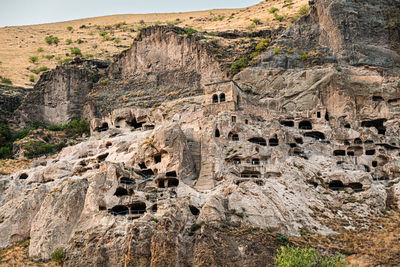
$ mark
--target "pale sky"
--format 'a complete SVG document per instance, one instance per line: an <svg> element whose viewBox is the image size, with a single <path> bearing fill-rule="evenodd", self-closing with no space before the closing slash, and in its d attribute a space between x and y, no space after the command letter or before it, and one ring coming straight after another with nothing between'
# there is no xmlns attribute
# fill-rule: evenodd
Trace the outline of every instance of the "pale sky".
<svg viewBox="0 0 400 267"><path fill-rule="evenodd" d="M260 0L198 0L194 1L190 0L98 0L0 0L0 27L7 26L14 26L38 24L101 16L105 15L124 14L160 13L171 12L179 12L227 8L238 8L250 6L260 2Z"/></svg>

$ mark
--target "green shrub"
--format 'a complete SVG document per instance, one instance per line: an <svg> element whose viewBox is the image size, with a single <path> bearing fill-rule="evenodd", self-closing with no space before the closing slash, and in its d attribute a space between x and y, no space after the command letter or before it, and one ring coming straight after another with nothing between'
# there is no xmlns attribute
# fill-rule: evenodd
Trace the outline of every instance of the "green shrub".
<svg viewBox="0 0 400 267"><path fill-rule="evenodd" d="M45 143L38 141L29 141L29 143L25 144L24 147L24 156L31 158L38 156L55 153L56 149L55 145L53 145Z"/></svg>
<svg viewBox="0 0 400 267"><path fill-rule="evenodd" d="M0 65L2 65L2 63L4 62L0 61Z"/></svg>
<svg viewBox="0 0 400 267"><path fill-rule="evenodd" d="M158 20L154 22L154 26L155 24L156 26L162 24L162 22Z"/></svg>
<svg viewBox="0 0 400 267"><path fill-rule="evenodd" d="M337 267L348 266L349 264L344 261L341 255L330 257L332 256L321 256L315 249L311 248L302 248L287 246L282 246L278 251L277 255L274 259L275 266L280 267L290 267L294 266L299 267L312 267L316 266L331 267Z"/></svg>
<svg viewBox="0 0 400 267"><path fill-rule="evenodd" d="M69 45L73 43L72 39L66 39L66 44Z"/></svg>
<svg viewBox="0 0 400 267"><path fill-rule="evenodd" d="M279 11L279 9L275 7L271 7L269 10L269 13L273 14L274 13L278 11Z"/></svg>
<svg viewBox="0 0 400 267"><path fill-rule="evenodd" d="M31 78L29 78L30 82L35 82L35 77L32 73L29 77Z"/></svg>
<svg viewBox="0 0 400 267"><path fill-rule="evenodd" d="M196 32L198 31L193 28L189 26L187 27L183 28L185 29L179 31L179 34L185 34L189 36L191 36L196 33L198 33Z"/></svg>
<svg viewBox="0 0 400 267"><path fill-rule="evenodd" d="M111 40L111 36L107 34L108 35L104 35L103 38L104 41L108 41Z"/></svg>
<svg viewBox="0 0 400 267"><path fill-rule="evenodd" d="M46 66L42 66L38 68L38 72L43 72L48 70L48 67Z"/></svg>
<svg viewBox="0 0 400 267"><path fill-rule="evenodd" d="M54 55L44 55L43 57L47 59L48 60L50 60L54 58Z"/></svg>
<svg viewBox="0 0 400 267"><path fill-rule="evenodd" d="M11 79L7 78L1 78L1 83L7 84L11 85L12 83Z"/></svg>
<svg viewBox="0 0 400 267"><path fill-rule="evenodd" d="M0 124L0 158L4 159L5 158L9 158L13 156L13 152L12 133L8 125L4 124Z"/></svg>
<svg viewBox="0 0 400 267"><path fill-rule="evenodd" d="M280 54L281 52L279 48L277 47L275 47L273 52L274 56L276 54Z"/></svg>
<svg viewBox="0 0 400 267"><path fill-rule="evenodd" d="M112 29L112 25L105 25L104 28L108 30Z"/></svg>
<svg viewBox="0 0 400 267"><path fill-rule="evenodd" d="M84 57L86 59L92 58L95 56L93 54L87 53L89 54L85 54Z"/></svg>
<svg viewBox="0 0 400 267"><path fill-rule="evenodd" d="M307 60L309 56L308 53L304 52L301 56L302 57L300 57L302 61L306 61Z"/></svg>
<svg viewBox="0 0 400 267"><path fill-rule="evenodd" d="M252 21L255 25L259 25L262 24L261 20L258 18L253 18Z"/></svg>
<svg viewBox="0 0 400 267"><path fill-rule="evenodd" d="M0 124L0 146L4 146L6 143L10 142L10 141L12 137L12 133L8 125L4 124Z"/></svg>
<svg viewBox="0 0 400 267"><path fill-rule="evenodd" d="M277 20L281 22L286 19L285 18L285 17L281 15L279 15L276 13L274 13L274 20Z"/></svg>
<svg viewBox="0 0 400 267"><path fill-rule="evenodd" d="M121 26L126 25L126 22L124 21L120 22L119 22L114 25L116 28L121 28Z"/></svg>
<svg viewBox="0 0 400 267"><path fill-rule="evenodd" d="M114 38L113 42L114 40L114 43L118 43L117 44L121 42L120 38Z"/></svg>
<svg viewBox="0 0 400 267"><path fill-rule="evenodd" d="M57 61L62 64L63 63L68 63L68 62L73 60L73 58L69 57L66 58L61 60Z"/></svg>
<svg viewBox="0 0 400 267"><path fill-rule="evenodd" d="M141 25L137 26L136 30L137 28L137 31L140 31L147 28L147 26L145 25Z"/></svg>
<svg viewBox="0 0 400 267"><path fill-rule="evenodd" d="M81 39L77 39L76 42L78 44L82 44L84 41Z"/></svg>
<svg viewBox="0 0 400 267"><path fill-rule="evenodd" d="M309 11L309 5L306 4L306 5L301 6L298 11L298 13L297 11L298 15L303 16L303 15L307 15Z"/></svg>
<svg viewBox="0 0 400 267"><path fill-rule="evenodd" d="M81 135L84 133L89 134L90 132L90 127L89 123L84 120L82 120L76 119L78 120L73 120L67 124L63 126L64 130L69 134L77 134Z"/></svg>
<svg viewBox="0 0 400 267"><path fill-rule="evenodd" d="M68 26L65 28L69 31L72 31L73 29L73 27L72 26Z"/></svg>
<svg viewBox="0 0 400 267"><path fill-rule="evenodd" d="M222 15L218 15L218 16L213 18L212 20L215 21L221 21L226 17Z"/></svg>
<svg viewBox="0 0 400 267"><path fill-rule="evenodd" d="M99 34L100 36L104 36L108 34L108 32L106 31L100 31Z"/></svg>
<svg viewBox="0 0 400 267"><path fill-rule="evenodd" d="M248 29L255 29L256 27L256 25L254 24L252 24L246 27Z"/></svg>
<svg viewBox="0 0 400 267"><path fill-rule="evenodd" d="M271 40L268 38L261 40L256 46L255 49L256 52L261 52L265 50L265 49L269 47Z"/></svg>
<svg viewBox="0 0 400 267"><path fill-rule="evenodd" d="M75 47L71 48L70 48L72 56L73 55L78 56L78 55L82 56L81 50L79 48Z"/></svg>
<svg viewBox="0 0 400 267"><path fill-rule="evenodd" d="M176 25L182 22L178 21L180 20L177 20L173 21L167 21L165 22L169 25Z"/></svg>
<svg viewBox="0 0 400 267"><path fill-rule="evenodd" d="M40 53L44 51L45 50L41 47L40 46L37 50L38 53Z"/></svg>
<svg viewBox="0 0 400 267"><path fill-rule="evenodd" d="M38 62L38 56L31 56L30 55L29 60L31 63L35 63Z"/></svg>
<svg viewBox="0 0 400 267"><path fill-rule="evenodd" d="M105 78L105 79L99 81L100 84L107 84L109 82L109 78Z"/></svg>
<svg viewBox="0 0 400 267"><path fill-rule="evenodd" d="M62 263L64 259L64 252L63 248L57 248L51 255L52 260L58 263Z"/></svg>
<svg viewBox="0 0 400 267"><path fill-rule="evenodd" d="M12 143L8 143L10 144L0 147L0 157L1 159L12 158L13 156L13 145Z"/></svg>
<svg viewBox="0 0 400 267"><path fill-rule="evenodd" d="M247 67L248 67L248 59L246 57L242 57L236 61L231 65L230 70L233 74L237 74L238 73L243 69Z"/></svg>
<svg viewBox="0 0 400 267"><path fill-rule="evenodd" d="M88 134L90 133L90 126L85 120L81 120L77 119L63 125L53 125L47 126L47 129L51 131L66 131L68 135L77 135L75 134L81 135L85 133Z"/></svg>
<svg viewBox="0 0 400 267"><path fill-rule="evenodd" d="M53 43L57 45L59 42L59 38L57 37L52 36L54 35L48 35L50 36L46 36L45 39L46 43L50 44L49 45L53 44Z"/></svg>
<svg viewBox="0 0 400 267"><path fill-rule="evenodd" d="M94 33L93 31L89 31L91 32L87 32L89 33L87 34L91 36L95 34Z"/></svg>

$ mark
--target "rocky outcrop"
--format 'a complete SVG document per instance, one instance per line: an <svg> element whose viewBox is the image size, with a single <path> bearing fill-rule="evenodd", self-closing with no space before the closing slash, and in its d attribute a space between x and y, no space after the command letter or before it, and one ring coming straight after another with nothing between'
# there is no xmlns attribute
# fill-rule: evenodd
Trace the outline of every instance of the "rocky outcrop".
<svg viewBox="0 0 400 267"><path fill-rule="evenodd" d="M64 124L74 119L83 117L82 109L86 96L92 88L94 83L98 81L100 74L99 69L104 68L108 65L102 62L92 61L83 62L78 59L71 64L59 66L55 69L42 74L40 79L31 92L26 96L23 104L17 110L15 116L15 120L22 126L34 121L40 121L49 124Z"/></svg>
<svg viewBox="0 0 400 267"><path fill-rule="evenodd" d="M21 104L25 96L28 92L29 90L24 88L18 87L4 86L0 85L0 123L9 123L12 116L14 112Z"/></svg>
<svg viewBox="0 0 400 267"><path fill-rule="evenodd" d="M203 84L222 80L226 77L218 61L212 55L205 44L200 43L196 36L188 36L180 32L184 30L176 27L149 27L141 31L130 49L120 54L115 61L109 68L110 77L121 79L144 78L157 81L160 85L167 84L182 87L189 87L199 83ZM184 79L179 79L179 77L184 77Z"/></svg>
<svg viewBox="0 0 400 267"><path fill-rule="evenodd" d="M349 1L332 0L328 1L311 1L310 13L297 21L293 27L289 27L276 41L274 46L259 59L264 66L283 69L301 68L307 66L339 62L355 66L368 65L389 68L399 66L400 62L399 27L398 27L400 4L397 0L375 1Z"/></svg>

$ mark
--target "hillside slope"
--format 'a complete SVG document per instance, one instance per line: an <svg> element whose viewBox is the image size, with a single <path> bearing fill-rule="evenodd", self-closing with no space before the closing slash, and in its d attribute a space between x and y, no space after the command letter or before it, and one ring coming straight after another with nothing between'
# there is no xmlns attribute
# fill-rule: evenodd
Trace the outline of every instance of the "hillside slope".
<svg viewBox="0 0 400 267"><path fill-rule="evenodd" d="M34 80L38 81L38 76L31 72L43 66L53 68L57 65L59 60L64 60L71 57L71 48L78 47L85 56L103 59L110 59L114 55L130 47L133 39L137 34L137 28L159 24L172 24L182 27L190 26L206 31L246 30L247 26L255 24L251 21L256 17L260 21L254 28L250 27L250 31L289 25L292 19L296 17L300 6L306 4L307 0L296 0L289 4L285 0L277 1L269 0L248 8L220 10L214 10L182 13L127 15L118 15L92 18L56 23L38 25L0 28L0 72L0 76L11 79L14 85L29 87L33 84L30 80L30 75L34 75ZM279 9L278 13L285 16L285 21L280 22L274 19L274 15L268 12L271 7L275 7ZM59 38L59 45L48 45L45 41L45 37L51 35ZM98 34L102 31L108 32L109 39L105 40ZM38 62L32 64L28 59L33 56L38 56ZM66 39L72 39L71 45L66 43ZM68 25L72 27L71 31L67 30ZM43 58L46 56L54 57L50 59ZM40 47L44 51L38 50Z"/></svg>

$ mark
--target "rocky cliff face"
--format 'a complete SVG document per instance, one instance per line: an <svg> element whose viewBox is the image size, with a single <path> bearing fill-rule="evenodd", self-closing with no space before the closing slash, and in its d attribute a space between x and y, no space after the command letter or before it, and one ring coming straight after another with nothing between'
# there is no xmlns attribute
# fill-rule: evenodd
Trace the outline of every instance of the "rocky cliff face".
<svg viewBox="0 0 400 267"><path fill-rule="evenodd" d="M0 85L0 122L3 123L7 123L9 119L17 108L20 106L28 89L3 86Z"/></svg>
<svg viewBox="0 0 400 267"><path fill-rule="evenodd" d="M371 28L363 19L354 24L353 15L369 16L380 25L391 25L390 7L397 8L398 1L367 2L315 1L308 16L303 18L292 28L285 31L259 58L257 64L243 70L230 81L225 80L224 71L193 37L182 36L174 30L156 27L144 31L132 48L117 58L107 71L108 83L96 84L86 98L85 113L91 120L92 138L77 145L64 148L55 158L47 160L46 164L0 178L0 232L0 246L5 247L26 238L31 237L29 252L35 259L48 259L56 247L65 248L65 266L270 266L277 243L274 237L278 232L293 237L310 231L326 235L368 228L373 218L388 209L398 209L400 168L399 163L400 72L397 59L398 47L391 28L380 29L372 39L365 36ZM131 96L138 87L155 97L149 87L171 88L174 82L181 88L197 88L196 93L190 94L188 90L150 108L129 103L140 100L140 96ZM183 71L181 84L174 77ZM151 80L142 88L141 79ZM122 99L106 102L115 95ZM380 42L379 48L373 46L373 42Z"/></svg>
<svg viewBox="0 0 400 267"><path fill-rule="evenodd" d="M15 119L20 126L27 124L34 121L41 121L47 124L64 124L74 119L83 117L82 108L86 96L93 87L93 84L99 80L101 69L106 67L108 63L92 61L84 62L76 59L72 64L59 67L43 74L38 82L30 93L25 96L25 100L15 113Z"/></svg>

